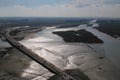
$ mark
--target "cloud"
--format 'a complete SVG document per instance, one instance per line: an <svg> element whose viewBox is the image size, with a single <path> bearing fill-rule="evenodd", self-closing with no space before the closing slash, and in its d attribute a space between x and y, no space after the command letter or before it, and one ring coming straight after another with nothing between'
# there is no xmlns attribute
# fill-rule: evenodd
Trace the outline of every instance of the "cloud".
<svg viewBox="0 0 120 80"><path fill-rule="evenodd" d="M0 7L8 7L12 6L19 5L30 7L35 7L39 6L48 5L61 4L67 3L69 0L0 0Z"/></svg>
<svg viewBox="0 0 120 80"><path fill-rule="evenodd" d="M120 17L120 12L119 7L120 9L120 4L115 3L113 4L104 3L105 0L69 0L69 2L62 4L58 4L50 5L52 4L39 5L35 7L31 7L24 5L16 5L9 7L0 7L0 16L33 16L38 17L36 16L43 17L116 17L116 18Z"/></svg>
<svg viewBox="0 0 120 80"><path fill-rule="evenodd" d="M106 4L120 4L120 0L104 0L103 2Z"/></svg>
<svg viewBox="0 0 120 80"><path fill-rule="evenodd" d="M93 7L97 6L102 5L102 1L104 0L69 0L72 2L70 3L76 5L76 7Z"/></svg>
<svg viewBox="0 0 120 80"><path fill-rule="evenodd" d="M120 5L113 5L115 6L109 5L110 6L106 5L102 6L101 8L97 7L92 7L94 8L88 7L77 8L76 6L71 5L67 6L67 4L63 5L56 5L54 6L50 5L46 5L37 7L28 7L19 5L11 7L1 8L0 9L1 13L0 14L2 16L35 16L50 17L119 17L120 15L120 10L119 12Z"/></svg>
<svg viewBox="0 0 120 80"><path fill-rule="evenodd" d="M106 5L113 5L120 4L120 0L70 0L71 4L77 5L75 6L77 7L100 7Z"/></svg>
<svg viewBox="0 0 120 80"><path fill-rule="evenodd" d="M5 16L37 16L50 17L55 16L53 17L63 16L67 16L65 17L69 16L73 16L76 15L77 17L78 11L75 7L69 6L69 7L65 5L54 5L56 6L47 5L36 7L29 7L18 5L17 6L2 8L0 8L1 13L0 14L0 15Z"/></svg>

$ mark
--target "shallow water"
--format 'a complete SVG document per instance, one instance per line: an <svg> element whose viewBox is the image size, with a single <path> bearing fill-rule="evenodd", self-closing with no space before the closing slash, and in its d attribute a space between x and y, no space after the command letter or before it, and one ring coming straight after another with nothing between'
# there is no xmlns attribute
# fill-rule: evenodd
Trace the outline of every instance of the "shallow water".
<svg viewBox="0 0 120 80"><path fill-rule="evenodd" d="M112 59L110 56L114 55L107 52L105 51L110 51L111 49L110 45L113 45L108 43L107 42L107 41L103 44L93 44L75 43L68 43L64 42L62 38L57 35L56 35L51 32L58 31L63 31L74 30L87 29L85 30L90 31L94 34L99 36L98 37L104 41L104 40L109 40L110 39L114 41L115 39L107 35L97 31L93 28L91 27L87 27L87 25L83 25L75 28L59 28L59 29L55 27L49 28L47 28L37 33L38 36L37 37L26 40L22 40L20 43L21 43L25 46L30 49L34 52L41 57L42 57L56 66L63 70L66 69L74 69L78 68L84 72L91 77L92 80L96 80L98 79L95 78L100 78L97 80L101 80L101 79L105 78L105 80L109 78L108 76L112 75L112 78L114 78L118 79L119 76L113 75L113 72L116 72L116 74L119 74L114 65L108 60L109 59L116 64L113 59L118 60L115 56ZM41 80L43 79L47 79L49 75L52 75L50 74L47 75L43 77ZM103 70L99 71L98 72L99 66L101 70L101 66ZM111 50L111 53L115 53L114 49L113 52ZM118 43L118 46L114 45L117 47L120 45ZM103 59L102 59L98 57L103 57ZM32 64L33 63L29 64L32 65ZM105 37L107 36L108 38ZM106 57L108 58L107 60ZM36 66L38 65L33 65ZM97 76L92 76L95 75ZM109 55L107 54L109 53ZM45 77L47 76L47 78ZM118 65L118 62L117 63Z"/></svg>
<svg viewBox="0 0 120 80"><path fill-rule="evenodd" d="M84 24L80 25L78 27L74 28L65 28L55 29L55 31L64 31L75 30L75 31L80 29L84 29L92 33L98 37L100 39L104 41L104 44L100 45L98 43L97 45L99 48L100 49L96 48L96 45L97 44L92 44L92 46L90 43L89 46L90 44L92 48L93 47L95 49L97 49L98 52L96 53L102 53L102 55L104 55L109 59L117 66L120 68L120 61L119 63L120 59L120 48L119 50L120 46L120 40L116 38L114 38L110 36L95 29L91 26L92 27L89 26L88 28L87 24ZM96 22L95 24L97 24Z"/></svg>
<svg viewBox="0 0 120 80"><path fill-rule="evenodd" d="M120 48L119 50L120 46L120 40L117 39L110 36L95 29L90 27L89 28L87 27L83 27L81 28L85 29L90 32L97 36L99 38L104 41L103 47L105 52L106 57L111 60L114 64L120 68L120 61L119 63L120 59Z"/></svg>
<svg viewBox="0 0 120 80"><path fill-rule="evenodd" d="M8 42L5 42L0 39L0 48L12 47L11 46Z"/></svg>

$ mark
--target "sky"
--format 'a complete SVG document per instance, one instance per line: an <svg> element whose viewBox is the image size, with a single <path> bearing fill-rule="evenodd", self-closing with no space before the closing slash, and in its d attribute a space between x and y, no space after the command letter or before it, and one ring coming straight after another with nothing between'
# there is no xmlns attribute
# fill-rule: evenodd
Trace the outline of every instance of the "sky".
<svg viewBox="0 0 120 80"><path fill-rule="evenodd" d="M120 0L0 0L0 17L105 17L120 18Z"/></svg>

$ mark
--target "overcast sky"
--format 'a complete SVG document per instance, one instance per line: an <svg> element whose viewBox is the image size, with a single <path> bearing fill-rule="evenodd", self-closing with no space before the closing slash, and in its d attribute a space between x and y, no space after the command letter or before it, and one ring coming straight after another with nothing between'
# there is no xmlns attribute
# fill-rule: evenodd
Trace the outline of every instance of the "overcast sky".
<svg viewBox="0 0 120 80"><path fill-rule="evenodd" d="M3 17L9 17L7 16L12 17L10 16L15 17L13 16L17 17L21 17L19 16L24 17L113 17L117 18L119 17L120 19L120 0L0 0L0 16Z"/></svg>

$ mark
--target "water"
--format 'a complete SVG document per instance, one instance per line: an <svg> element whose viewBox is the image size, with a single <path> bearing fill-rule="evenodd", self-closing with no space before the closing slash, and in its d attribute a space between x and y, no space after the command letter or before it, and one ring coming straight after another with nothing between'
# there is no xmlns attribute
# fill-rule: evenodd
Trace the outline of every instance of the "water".
<svg viewBox="0 0 120 80"><path fill-rule="evenodd" d="M120 48L119 50L120 46L120 40L117 39L110 36L95 29L91 27L88 27L90 28L83 26L85 27L81 27L82 29L86 29L88 31L92 33L102 40L104 41L103 47L105 52L106 57L112 61L116 66L120 67L120 61L119 63L120 59Z"/></svg>
<svg viewBox="0 0 120 80"><path fill-rule="evenodd" d="M39 56L42 57L56 66L63 70L66 69L76 69L76 68L81 70L90 77L91 77L91 80L95 80L99 78L101 80L104 78L107 80L109 77L110 76L115 79L115 78L118 79L118 75L117 77L115 76L120 73L117 72L119 72L118 69L112 64L114 63L115 65L120 66L116 64L120 63L119 62L119 58L120 59L116 51L116 50L119 52L118 48L120 45L116 43L116 45L114 42L115 50L110 51L112 47L113 49L112 42L111 41L120 41L113 38L111 37L98 31L91 27L87 27L87 26L85 23L84 25L73 28L58 28L54 27L50 28L49 27L37 33L38 36L37 37L26 40L21 41L20 43L22 44L33 51L34 52ZM51 32L58 31L63 31L74 30L78 30L81 29L85 29L88 31L90 31L104 41L105 41L104 44L93 44L75 43L68 43L64 42L62 38L57 35L56 35ZM101 59L100 58L101 56L105 58ZM112 63L108 60L111 60L113 63ZM46 79L46 76L42 77ZM30 66L34 64L32 63L31 63ZM52 74L48 74L47 76L51 75ZM109 39L112 40L110 41L108 41ZM116 55L114 54L112 53L116 53ZM25 70L29 70L29 68ZM93 48L90 48L91 46ZM36 66L38 65L33 65ZM103 70L98 70L101 69ZM90 47L88 47L89 45ZM22 75L24 75L23 73ZM44 75L43 73L42 75ZM117 45L119 46L116 46ZM97 76L94 76L95 75Z"/></svg>
<svg viewBox="0 0 120 80"><path fill-rule="evenodd" d="M11 47L11 45L9 43L5 42L0 39L0 48L4 48Z"/></svg>
<svg viewBox="0 0 120 80"><path fill-rule="evenodd" d="M80 26L73 28L75 27L67 28L62 28L56 29L55 27L54 31L64 31L75 30L75 31L80 29L84 29L92 33L98 37L100 39L104 41L104 44L99 45L98 44L99 48L94 47L96 46L96 44L92 44L92 46L90 43L91 47L92 47L98 51L98 53L102 53L100 54L105 56L113 62L116 66L120 67L120 61L119 63L120 59L120 48L119 50L120 44L120 40L119 40L108 35L97 30L92 27L94 26L89 27L91 26L88 27L87 24L81 24L83 25L78 25ZM93 25L95 24L96 25L100 25L97 23L93 23ZM59 40L61 39L57 38L55 38Z"/></svg>

